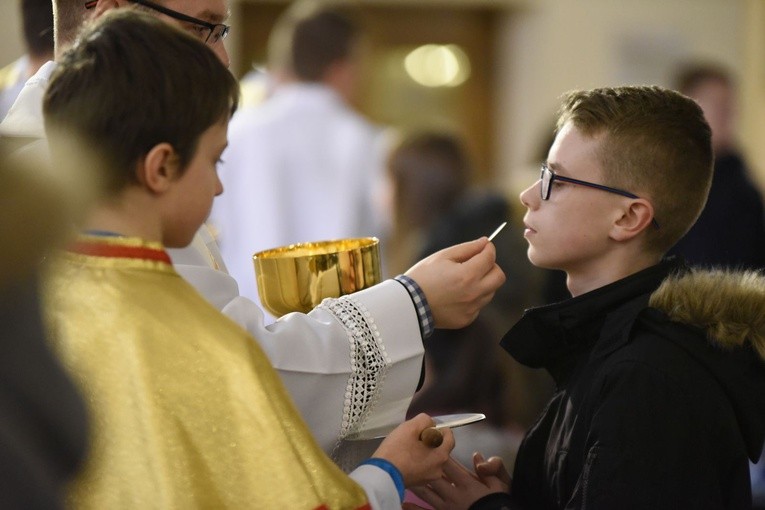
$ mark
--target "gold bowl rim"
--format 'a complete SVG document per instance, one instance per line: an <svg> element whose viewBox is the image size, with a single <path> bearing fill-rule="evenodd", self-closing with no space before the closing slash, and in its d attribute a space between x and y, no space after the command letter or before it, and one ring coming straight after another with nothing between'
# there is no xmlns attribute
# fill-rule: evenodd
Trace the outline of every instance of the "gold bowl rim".
<svg viewBox="0 0 765 510"><path fill-rule="evenodd" d="M281 258L295 258L321 256L343 253L357 250L361 250L379 245L379 238L372 236L368 237L346 238L310 242L296 243L284 246L260 251L253 254L253 260L265 260Z"/></svg>

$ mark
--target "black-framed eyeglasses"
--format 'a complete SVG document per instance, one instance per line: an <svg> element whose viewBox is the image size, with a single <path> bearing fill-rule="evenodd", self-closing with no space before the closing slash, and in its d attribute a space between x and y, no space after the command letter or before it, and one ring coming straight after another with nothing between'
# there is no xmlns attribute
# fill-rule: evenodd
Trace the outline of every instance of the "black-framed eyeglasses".
<svg viewBox="0 0 765 510"><path fill-rule="evenodd" d="M193 33L201 40L208 44L214 44L226 38L230 30L230 26L223 24L215 24L179 12L162 6L146 0L128 0L177 20L192 24L194 27ZM96 0L85 2L85 8L90 9L96 6L97 2Z"/></svg>
<svg viewBox="0 0 765 510"><path fill-rule="evenodd" d="M544 162L541 166L540 184L541 182L540 191L542 200L549 200L552 189L552 185L555 180L576 184L593 188L635 199L640 197L627 191L599 184L573 178L561 176L553 172ZM651 223L657 228L659 228L659 224L654 218Z"/></svg>

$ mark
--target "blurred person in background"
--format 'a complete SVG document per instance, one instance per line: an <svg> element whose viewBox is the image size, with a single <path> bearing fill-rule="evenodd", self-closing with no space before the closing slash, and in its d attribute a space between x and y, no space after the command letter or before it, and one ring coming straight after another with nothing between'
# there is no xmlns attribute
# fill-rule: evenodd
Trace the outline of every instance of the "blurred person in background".
<svg viewBox="0 0 765 510"><path fill-rule="evenodd" d="M54 43L52 5L51 0L20 0L20 4L25 51L24 55L10 64L0 69L0 119L4 118L28 79L32 77L44 63L53 59Z"/></svg>
<svg viewBox="0 0 765 510"><path fill-rule="evenodd" d="M230 143L219 172L226 192L214 205L210 223L218 230L221 252L230 273L237 281L242 295L258 302L252 259L254 252L294 243L351 237L382 236L386 222L380 208L375 206L382 180L384 138L379 130L354 110L351 104L356 90L361 54L361 28L345 5L311 0L296 2L279 19L269 39L269 70L275 86L271 96L261 105L238 112L230 125Z"/></svg>
<svg viewBox="0 0 765 510"><path fill-rule="evenodd" d="M56 65L54 61L56 57L60 56L74 41L81 26L89 16L84 3L78 0L53 0L52 6L54 21L54 50L53 57L39 67L36 73L27 80L12 105L8 113L0 124L0 136L7 140L15 140L16 146L24 145L45 138L42 116L42 99L50 77Z"/></svg>
<svg viewBox="0 0 765 510"><path fill-rule="evenodd" d="M750 268L761 270L765 269L765 215L762 196L750 177L750 173L744 158L736 143L736 87L731 72L719 65L697 63L686 65L678 74L675 85L677 90L695 100L701 107L712 130L712 143L715 154L713 178L708 200L697 222L669 253L682 256L692 264ZM765 509L765 468L761 462L750 465L754 509Z"/></svg>
<svg viewBox="0 0 765 510"><path fill-rule="evenodd" d="M697 221L685 236L669 251L670 255L680 255L693 265L706 266L719 266L735 268L765 269L765 210L761 193L750 177L750 171L736 140L737 102L736 82L730 71L721 65L697 62L682 66L675 79L675 89L696 101L702 109L712 131L712 143L714 154L714 172L707 202ZM765 509L765 468L762 461L750 464L753 505L755 509Z"/></svg>
<svg viewBox="0 0 765 510"><path fill-rule="evenodd" d="M718 65L697 63L684 66L677 75L675 89L696 101L704 112L705 117L712 130L712 141L715 158L713 179L708 199L699 219L685 236L668 253L680 255L693 265L756 269L765 269L765 211L761 194L752 181L744 157L736 144L736 88L734 79L728 70Z"/></svg>

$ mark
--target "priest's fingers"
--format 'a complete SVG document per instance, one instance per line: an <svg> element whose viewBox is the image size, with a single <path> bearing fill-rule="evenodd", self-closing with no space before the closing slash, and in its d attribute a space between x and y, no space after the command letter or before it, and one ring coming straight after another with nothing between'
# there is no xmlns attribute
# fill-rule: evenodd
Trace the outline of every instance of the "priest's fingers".
<svg viewBox="0 0 765 510"><path fill-rule="evenodd" d="M483 237L475 240L462 243L445 248L439 252L449 259L455 262L465 262L472 259L478 255L485 251L486 247L489 243L487 238Z"/></svg>
<svg viewBox="0 0 765 510"><path fill-rule="evenodd" d="M448 329L456 329L464 327L471 323L479 313L480 309L490 301L496 291L505 282L505 275L495 262L496 251L493 244L483 238L476 241L450 247L435 253L414 265L406 274L416 281L424 293L430 307L436 327ZM463 262L459 261L464 253L473 255Z"/></svg>

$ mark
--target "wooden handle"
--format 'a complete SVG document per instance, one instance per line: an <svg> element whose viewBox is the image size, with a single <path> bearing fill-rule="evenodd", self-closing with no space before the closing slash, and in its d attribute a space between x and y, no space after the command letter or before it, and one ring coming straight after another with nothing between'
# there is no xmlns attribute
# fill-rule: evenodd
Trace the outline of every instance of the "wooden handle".
<svg viewBox="0 0 765 510"><path fill-rule="evenodd" d="M428 427L421 432L420 436L420 440L428 446L432 448L437 448L442 444L443 440L443 436L440 430L439 430L434 427Z"/></svg>

